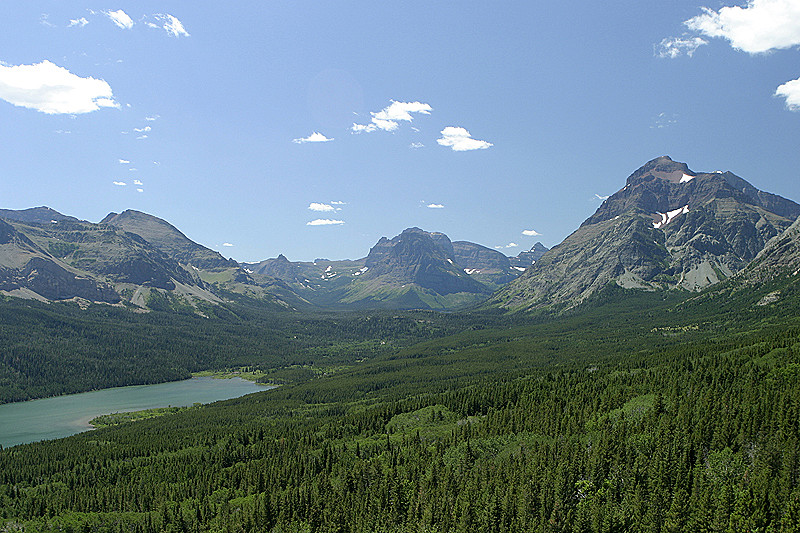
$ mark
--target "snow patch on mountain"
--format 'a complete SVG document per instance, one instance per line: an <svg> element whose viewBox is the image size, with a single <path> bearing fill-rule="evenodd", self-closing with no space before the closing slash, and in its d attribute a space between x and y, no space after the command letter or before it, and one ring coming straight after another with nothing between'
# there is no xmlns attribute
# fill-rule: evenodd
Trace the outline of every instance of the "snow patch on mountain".
<svg viewBox="0 0 800 533"><path fill-rule="evenodd" d="M670 211L666 213L656 213L654 216L660 219L652 223L656 229L660 229L668 224L678 216L689 212L688 204L680 208Z"/></svg>

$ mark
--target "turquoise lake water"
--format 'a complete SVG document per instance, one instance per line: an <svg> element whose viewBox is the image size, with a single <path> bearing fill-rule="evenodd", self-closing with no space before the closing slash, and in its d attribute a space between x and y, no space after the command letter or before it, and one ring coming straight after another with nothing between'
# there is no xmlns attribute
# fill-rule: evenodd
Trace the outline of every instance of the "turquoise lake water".
<svg viewBox="0 0 800 533"><path fill-rule="evenodd" d="M103 414L171 406L187 406L196 403L211 403L215 401L234 398L255 392L263 391L269 388L239 378L219 379L208 377L195 377L188 380L152 385L122 387L9 404L0 405L0 445L5 447L48 439L61 438L91 429L89 420Z"/></svg>

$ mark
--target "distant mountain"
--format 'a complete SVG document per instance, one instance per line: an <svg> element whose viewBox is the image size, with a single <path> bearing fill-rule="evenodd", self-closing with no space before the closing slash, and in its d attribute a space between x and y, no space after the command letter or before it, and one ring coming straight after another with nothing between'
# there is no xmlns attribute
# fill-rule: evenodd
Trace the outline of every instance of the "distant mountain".
<svg viewBox="0 0 800 533"><path fill-rule="evenodd" d="M205 270L214 269L236 268L240 265L232 259L226 259L219 253L192 241L171 224L160 218L141 212L133 210L127 210L119 214L111 212L100 223L120 228L127 232L136 234L183 265L192 266Z"/></svg>
<svg viewBox="0 0 800 533"><path fill-rule="evenodd" d="M301 266L288 260L284 255L280 254L277 258L268 259L252 265L248 268L248 272L255 275L271 277L292 283L301 283L305 279L307 275L303 274Z"/></svg>
<svg viewBox="0 0 800 533"><path fill-rule="evenodd" d="M136 235L108 226L64 218L56 223L25 223L11 220L3 223L2 265L5 272L6 286L3 290L12 295L52 300L63 300L77 297L92 301L116 303L124 300L147 308L149 299L158 292L172 296L186 296L193 300L218 301L216 297L205 289L204 284L193 276L175 261Z"/></svg>
<svg viewBox="0 0 800 533"><path fill-rule="evenodd" d="M0 218L28 223L46 224L55 223L62 221L66 221L79 222L79 219L70 216L64 215L46 206L31 208L20 210L16 210L0 209Z"/></svg>
<svg viewBox="0 0 800 533"><path fill-rule="evenodd" d="M467 306L481 301L497 288L515 278L520 273L510 266L508 258L501 253L483 246L465 241L451 242L448 236L439 232L427 232L417 228L410 228L390 240L384 236L373 246L365 258L352 261L332 261L320 258L312 262L291 262L283 255L245 266L248 272L258 284L264 276L276 278L288 284L298 295L317 306L325 308L410 308L453 309Z"/></svg>
<svg viewBox="0 0 800 533"><path fill-rule="evenodd" d="M512 309L524 309L551 304L574 305L613 282L625 288L698 290L728 278L745 267L764 247L767 241L789 227L800 214L800 205L779 196L758 190L743 179L729 172L695 173L687 165L662 156L647 163L631 175L622 189L603 202L599 209L563 242L546 253L520 277L493 296L490 304Z"/></svg>
<svg viewBox="0 0 800 533"><path fill-rule="evenodd" d="M549 249L540 242L536 242L530 250L521 252L516 256L510 259L511 266L526 269L541 258Z"/></svg>

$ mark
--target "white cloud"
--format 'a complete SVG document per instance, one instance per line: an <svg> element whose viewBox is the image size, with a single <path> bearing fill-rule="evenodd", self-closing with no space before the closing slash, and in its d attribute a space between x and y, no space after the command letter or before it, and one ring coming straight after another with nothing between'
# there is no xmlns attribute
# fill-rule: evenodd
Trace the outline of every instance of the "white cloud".
<svg viewBox="0 0 800 533"><path fill-rule="evenodd" d="M161 23L161 27L170 35L176 37L184 36L186 37L191 36L185 29L181 21L172 15L168 14L157 14L153 16ZM157 25L151 24L147 24L151 27L158 27Z"/></svg>
<svg viewBox="0 0 800 533"><path fill-rule="evenodd" d="M445 206L442 204L438 204L432 203L427 205L427 208L436 209L443 209Z"/></svg>
<svg viewBox="0 0 800 533"><path fill-rule="evenodd" d="M429 104L418 102L400 102L392 100L390 105L378 112L371 112L371 123L365 125L359 124L354 124L351 128L351 133L367 133L375 131L379 129L385 131L395 131L399 126L399 121L411 122L413 119L412 113L429 115L433 108Z"/></svg>
<svg viewBox="0 0 800 533"><path fill-rule="evenodd" d="M309 210L320 212L332 212L336 210L332 205L322 203L318 203L312 202L308 207Z"/></svg>
<svg viewBox="0 0 800 533"><path fill-rule="evenodd" d="M315 219L315 220L307 222L308 227L309 226L332 225L340 225L345 223L341 220L323 219Z"/></svg>
<svg viewBox="0 0 800 533"><path fill-rule="evenodd" d="M133 183L135 185L141 186L144 184L139 180L134 180Z"/></svg>
<svg viewBox="0 0 800 533"><path fill-rule="evenodd" d="M415 149L423 148L424 146L424 144L420 142L412 142L409 146L410 148Z"/></svg>
<svg viewBox="0 0 800 533"><path fill-rule="evenodd" d="M707 8L703 8L704 13L685 21L687 27L709 37L720 37L728 40L733 48L752 54L763 53L775 49L784 49L800 45L800 3L796 0L748 0L746 7L734 6L720 8L718 12Z"/></svg>
<svg viewBox="0 0 800 533"><path fill-rule="evenodd" d="M143 135L136 137L136 140L143 140L148 138L148 135L144 134L146 135Z"/></svg>
<svg viewBox="0 0 800 533"><path fill-rule="evenodd" d="M494 144L481 140L473 139L470 134L465 128L448 126L441 130L442 138L437 139L437 143L443 146L450 147L455 151L467 151L490 148Z"/></svg>
<svg viewBox="0 0 800 533"><path fill-rule="evenodd" d="M377 126L374 124L363 125L354 123L351 129L351 133L367 133L372 132L377 130Z"/></svg>
<svg viewBox="0 0 800 533"><path fill-rule="evenodd" d="M126 182L118 181L112 181L113 185L118 186L126 186L127 184Z"/></svg>
<svg viewBox="0 0 800 533"><path fill-rule="evenodd" d="M333 201L329 203L332 205L346 205L346 202L340 201Z"/></svg>
<svg viewBox="0 0 800 533"><path fill-rule="evenodd" d="M149 116L145 117L145 120L148 121L156 121L159 117L160 119L160 115L152 115L154 116Z"/></svg>
<svg viewBox="0 0 800 533"><path fill-rule="evenodd" d="M68 27L82 27L86 26L89 22L85 17L81 17L80 19L71 19L68 25Z"/></svg>
<svg viewBox="0 0 800 533"><path fill-rule="evenodd" d="M609 198L611 196L609 195L602 196L595 193L596 200L597 199L603 201Z"/></svg>
<svg viewBox="0 0 800 533"><path fill-rule="evenodd" d="M225 242L221 245L224 247L233 247L234 245L230 243L226 242Z"/></svg>
<svg viewBox="0 0 800 533"><path fill-rule="evenodd" d="M121 9L116 11L105 11L104 14L110 18L114 24L123 29L131 29L134 24L133 20Z"/></svg>
<svg viewBox="0 0 800 533"><path fill-rule="evenodd" d="M505 244L505 248L512 248L520 246L517 243L511 242L506 245Z"/></svg>
<svg viewBox="0 0 800 533"><path fill-rule="evenodd" d="M702 45L709 44L705 40L699 37L673 37L664 39L656 47L655 53L657 57L674 59L684 54L692 57L694 52Z"/></svg>
<svg viewBox="0 0 800 533"><path fill-rule="evenodd" d="M42 14L40 17L40 23L45 26L50 27L55 27L55 25L49 22L49 14Z"/></svg>
<svg viewBox="0 0 800 533"><path fill-rule="evenodd" d="M668 114L662 111L655 119L653 125L650 126L651 129L661 129L673 126L679 121L677 120L678 116L677 114Z"/></svg>
<svg viewBox="0 0 800 533"><path fill-rule="evenodd" d="M118 160L120 164L130 164L130 160L120 159Z"/></svg>
<svg viewBox="0 0 800 533"><path fill-rule="evenodd" d="M40 63L31 65L7 66L0 63L0 98L14 105L34 109L47 114L76 114L92 112L103 107L120 107L113 99L112 89L107 82L89 77L83 78L71 73L66 69L45 60Z"/></svg>
<svg viewBox="0 0 800 533"><path fill-rule="evenodd" d="M775 95L786 99L786 105L789 110L794 111L800 111L800 78L781 84L776 90Z"/></svg>
<svg viewBox="0 0 800 533"><path fill-rule="evenodd" d="M138 188L136 189L138 193L143 193L144 191L144 189L140 188Z"/></svg>
<svg viewBox="0 0 800 533"><path fill-rule="evenodd" d="M334 140L333 138L328 138L323 134L318 132L314 132L306 138L299 138L293 139L292 143L302 144L307 143L328 142Z"/></svg>
<svg viewBox="0 0 800 533"><path fill-rule="evenodd" d="M527 229L522 231L522 234L526 236L538 236L543 235L533 229Z"/></svg>
<svg viewBox="0 0 800 533"><path fill-rule="evenodd" d="M134 131L139 133L144 132L149 132L153 129L149 126L147 126L143 128L134 128Z"/></svg>

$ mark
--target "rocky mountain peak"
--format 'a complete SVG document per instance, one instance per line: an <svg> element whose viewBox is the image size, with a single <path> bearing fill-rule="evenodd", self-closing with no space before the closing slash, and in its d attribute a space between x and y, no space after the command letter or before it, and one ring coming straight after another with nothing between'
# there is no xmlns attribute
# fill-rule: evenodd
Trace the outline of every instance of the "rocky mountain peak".
<svg viewBox="0 0 800 533"><path fill-rule="evenodd" d="M191 240L173 225L162 219L152 215L130 209L118 214L111 212L100 222L139 236L168 255L175 257L181 264L194 266L198 268L211 269L237 268L239 264L232 260L225 259L222 255Z"/></svg>
<svg viewBox="0 0 800 533"><path fill-rule="evenodd" d="M800 205L790 200L760 190L731 172L693 172L686 164L661 156L648 162L629 176L624 187L608 198L580 227L495 297L506 308L580 302L612 281L625 288L698 290L728 278L745 267L764 247L769 240L789 227L800 214Z"/></svg>
<svg viewBox="0 0 800 533"><path fill-rule="evenodd" d="M686 163L673 161L670 157L665 155L654 159L648 162L632 174L627 180L627 184L631 185L643 180L646 181L654 178L672 183L685 183L690 181L696 174L691 171Z"/></svg>

